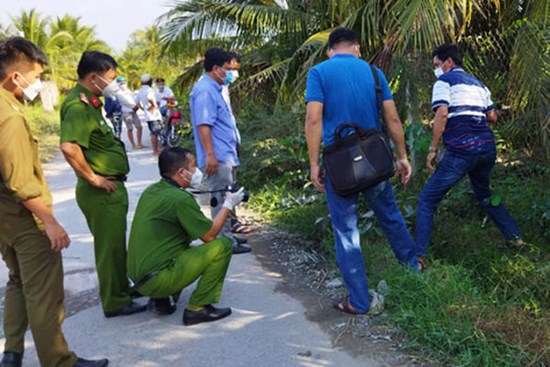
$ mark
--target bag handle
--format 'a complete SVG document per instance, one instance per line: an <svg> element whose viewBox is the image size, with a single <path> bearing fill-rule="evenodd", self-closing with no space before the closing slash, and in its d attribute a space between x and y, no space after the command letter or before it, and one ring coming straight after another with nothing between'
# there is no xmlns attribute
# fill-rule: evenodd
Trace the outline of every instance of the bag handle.
<svg viewBox="0 0 550 367"><path fill-rule="evenodd" d="M335 136L335 142L339 142L342 138L341 133L346 129L350 128L352 129L361 136L365 134L365 129L358 124L356 123L348 122L350 123L345 123L338 126L334 134Z"/></svg>
<svg viewBox="0 0 550 367"><path fill-rule="evenodd" d="M373 76L375 83L375 89L377 101L379 119L380 121L380 126L382 131L386 136L388 135L387 128L384 117L384 113L382 97L382 89L380 83L379 76L375 68L372 64L369 63Z"/></svg>

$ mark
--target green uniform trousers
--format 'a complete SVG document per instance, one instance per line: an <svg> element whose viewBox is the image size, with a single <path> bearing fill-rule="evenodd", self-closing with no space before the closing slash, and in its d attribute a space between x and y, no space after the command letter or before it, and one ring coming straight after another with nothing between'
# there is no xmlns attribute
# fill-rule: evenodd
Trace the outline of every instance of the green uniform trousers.
<svg viewBox="0 0 550 367"><path fill-rule="evenodd" d="M85 181L79 178L76 187L76 200L86 219L89 228L94 238L95 261L99 283L100 296L104 312L115 312L130 304L131 299L128 293L128 283L126 261L127 254L126 249L126 217L128 209L128 195L123 182L119 181L113 181L117 187L116 191L109 193L102 189L95 188Z"/></svg>
<svg viewBox="0 0 550 367"><path fill-rule="evenodd" d="M208 243L195 247L183 250L170 264L138 289L141 294L154 298L161 298L171 296L177 301L182 290L200 277L198 284L190 298L189 303L198 306L218 303L220 298L224 280L232 254L233 248L230 240L223 236Z"/></svg>
<svg viewBox="0 0 550 367"><path fill-rule="evenodd" d="M29 324L41 366L56 367L73 367L78 357L69 350L62 332L61 326L64 319L64 309L63 302L64 298L63 271L61 254L51 250L51 243L47 237L37 226L30 212L23 208L19 213L3 215L0 224L0 251L9 271L9 280L6 285L5 294L4 315L5 351L24 353L24 335Z"/></svg>

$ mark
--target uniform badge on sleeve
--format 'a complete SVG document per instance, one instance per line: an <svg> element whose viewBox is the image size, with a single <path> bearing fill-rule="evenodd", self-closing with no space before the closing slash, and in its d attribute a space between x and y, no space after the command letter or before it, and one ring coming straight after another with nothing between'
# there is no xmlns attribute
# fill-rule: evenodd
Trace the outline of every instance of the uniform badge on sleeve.
<svg viewBox="0 0 550 367"><path fill-rule="evenodd" d="M81 92L79 95L81 101L87 105L91 104L90 103L85 94Z"/></svg>

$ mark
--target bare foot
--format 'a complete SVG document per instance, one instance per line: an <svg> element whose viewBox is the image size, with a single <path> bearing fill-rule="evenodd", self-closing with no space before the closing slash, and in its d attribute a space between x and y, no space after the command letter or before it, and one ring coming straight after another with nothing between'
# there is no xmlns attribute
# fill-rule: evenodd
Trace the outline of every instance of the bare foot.
<svg viewBox="0 0 550 367"><path fill-rule="evenodd" d="M153 153L153 155L157 155L155 156L159 155L161 151L157 149L158 150L154 150Z"/></svg>

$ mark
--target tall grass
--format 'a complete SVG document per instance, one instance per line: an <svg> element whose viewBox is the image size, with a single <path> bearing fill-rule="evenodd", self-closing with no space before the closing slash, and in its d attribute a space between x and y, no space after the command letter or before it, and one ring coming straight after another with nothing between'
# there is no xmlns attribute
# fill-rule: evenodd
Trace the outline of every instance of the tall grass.
<svg viewBox="0 0 550 367"><path fill-rule="evenodd" d="M358 223L370 282L374 284L381 279L386 279L391 290L388 300L388 309L393 323L404 332L411 348L419 348L443 365L470 366L550 366L550 285L550 205L546 185L550 180L550 169L539 164L531 164L527 159L511 159L495 168L493 175L494 189L514 217L526 240L534 244L521 252L501 249L502 237L475 199L467 180L455 186L440 205L436 217L429 258L431 265L427 273L420 275L406 273L398 267L390 247L365 203L360 203ZM301 232L319 243L319 250L333 259L334 240L324 197L309 185L307 154L303 132L303 111L294 111L273 115L249 108L240 124L243 138L240 179L253 193L250 205L278 225L292 231ZM397 201L412 232L414 226L417 198L429 174L421 168L405 189L395 180ZM416 152L421 163L424 158L422 152Z"/></svg>

